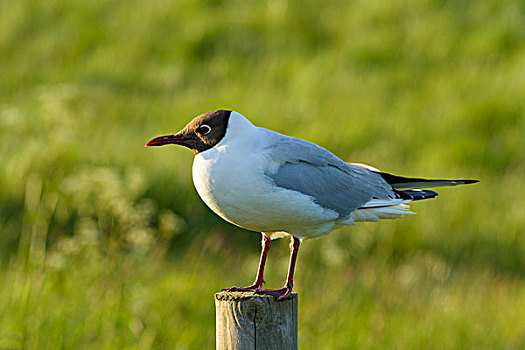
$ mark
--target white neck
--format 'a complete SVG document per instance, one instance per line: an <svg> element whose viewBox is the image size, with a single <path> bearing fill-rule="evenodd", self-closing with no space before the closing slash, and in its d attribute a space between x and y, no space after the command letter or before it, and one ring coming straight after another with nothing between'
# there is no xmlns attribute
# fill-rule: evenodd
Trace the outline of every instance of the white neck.
<svg viewBox="0 0 525 350"><path fill-rule="evenodd" d="M226 132L223 138L215 147L220 147L224 145L230 145L239 142L243 142L247 146L252 142L248 141L253 138L253 132L258 128L249 121L249 120L239 113L234 111L232 111L230 115Z"/></svg>

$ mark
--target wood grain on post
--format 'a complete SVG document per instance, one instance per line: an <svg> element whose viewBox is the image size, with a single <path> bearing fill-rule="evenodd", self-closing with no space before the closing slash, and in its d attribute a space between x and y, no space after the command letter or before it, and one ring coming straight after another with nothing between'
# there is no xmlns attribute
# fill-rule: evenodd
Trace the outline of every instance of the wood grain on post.
<svg viewBox="0 0 525 350"><path fill-rule="evenodd" d="M253 349L262 350L287 349L294 350L298 349L298 297L295 292L288 298L278 302L274 296L260 295L250 292L220 292L215 294L216 316L216 350L244 350Z"/></svg>

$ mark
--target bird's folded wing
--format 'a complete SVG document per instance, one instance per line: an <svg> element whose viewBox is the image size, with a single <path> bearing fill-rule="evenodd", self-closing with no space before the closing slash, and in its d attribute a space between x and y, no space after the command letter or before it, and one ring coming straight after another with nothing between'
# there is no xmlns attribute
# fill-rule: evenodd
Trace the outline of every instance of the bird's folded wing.
<svg viewBox="0 0 525 350"><path fill-rule="evenodd" d="M291 190L297 191L312 197L316 203L326 208L335 210L341 218L347 217L351 212L364 206L373 199L392 200L395 205L397 197L391 186L378 174L365 169L350 166L333 154L320 146L295 138L282 136L278 141L274 143L265 150L275 166L265 174L274 181L277 186Z"/></svg>

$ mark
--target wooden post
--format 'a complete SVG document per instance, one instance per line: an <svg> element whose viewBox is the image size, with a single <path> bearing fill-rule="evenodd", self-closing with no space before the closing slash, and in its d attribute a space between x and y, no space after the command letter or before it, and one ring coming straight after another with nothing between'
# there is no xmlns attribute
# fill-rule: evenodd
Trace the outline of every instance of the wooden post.
<svg viewBox="0 0 525 350"><path fill-rule="evenodd" d="M298 349L298 297L295 292L288 298L278 302L275 297L266 295L258 295L252 292L220 292L215 294L216 316L216 350L264 350L285 349L294 350Z"/></svg>

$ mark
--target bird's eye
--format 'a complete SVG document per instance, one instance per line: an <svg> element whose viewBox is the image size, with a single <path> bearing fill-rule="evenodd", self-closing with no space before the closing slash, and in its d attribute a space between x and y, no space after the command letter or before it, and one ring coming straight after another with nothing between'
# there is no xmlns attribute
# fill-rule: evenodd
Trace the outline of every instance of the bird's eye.
<svg viewBox="0 0 525 350"><path fill-rule="evenodd" d="M211 131L211 127L205 124L202 124L202 125L198 127L197 132L202 135L206 135Z"/></svg>

